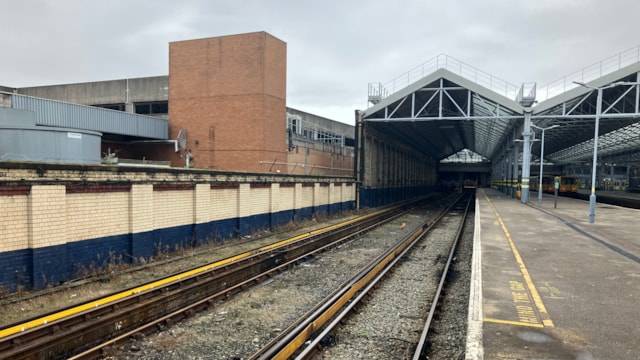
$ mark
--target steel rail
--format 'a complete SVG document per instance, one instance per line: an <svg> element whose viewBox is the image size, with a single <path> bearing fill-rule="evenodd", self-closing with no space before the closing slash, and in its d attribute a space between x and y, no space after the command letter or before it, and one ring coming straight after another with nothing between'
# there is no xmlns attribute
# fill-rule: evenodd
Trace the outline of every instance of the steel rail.
<svg viewBox="0 0 640 360"><path fill-rule="evenodd" d="M426 341L436 310L440 300L440 296L445 285L451 263L457 249L458 243L461 237L472 200L474 197L470 196L466 204L462 218L457 230L454 241L453 241L445 267L443 268L441 277L435 294L431 303L431 307L424 325L422 333L412 359L417 360L424 358L423 354Z"/></svg>
<svg viewBox="0 0 640 360"><path fill-rule="evenodd" d="M350 311L409 250L457 203L459 198L433 217L426 220L418 226L408 235L398 241L392 246L365 266L361 271L345 282L331 294L326 297L311 310L299 318L296 322L286 329L277 337L249 358L250 360L287 359L291 357L300 350L296 359L305 359L316 349L319 342L338 325L338 324ZM305 349L299 349L306 344Z"/></svg>
<svg viewBox="0 0 640 360"><path fill-rule="evenodd" d="M271 276L275 273L288 269L304 259L338 246L351 239L380 225L380 222L376 222L366 227L352 232L330 243L323 246L304 253L299 256L255 276L247 280L204 299L189 305L152 322L143 325L138 328L121 335L113 339L98 345L69 359L94 359L101 356L101 352L105 352L107 348L127 341L132 336L137 333L149 333L153 332L155 327L160 328L165 328L176 322L188 317L193 313L213 307L216 300L228 297L247 288L253 284L259 283L263 279ZM392 214L382 221L385 222L402 215L411 210L407 210L396 214Z"/></svg>
<svg viewBox="0 0 640 360"><path fill-rule="evenodd" d="M65 316L54 313L37 319L43 324L27 329L22 329L0 339L0 358L11 358L22 359L67 357L94 346L96 350L91 354L85 354L86 358L97 357L98 351L103 351L105 342L111 344L110 339L122 339L123 334L129 334L141 329L151 329L146 324L151 323L163 327L204 307L211 306L216 299L229 295L270 274L294 263L314 253L343 242L375 226L385 219L389 220L407 211L407 203L336 225L307 233L194 269L134 288L61 311ZM51 316L61 316L51 321L46 321ZM8 328L14 329L18 324Z"/></svg>

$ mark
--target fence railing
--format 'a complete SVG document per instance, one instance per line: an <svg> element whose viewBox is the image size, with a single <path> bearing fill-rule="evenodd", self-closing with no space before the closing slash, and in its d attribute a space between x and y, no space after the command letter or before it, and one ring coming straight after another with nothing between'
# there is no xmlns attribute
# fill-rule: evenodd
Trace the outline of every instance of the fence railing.
<svg viewBox="0 0 640 360"><path fill-rule="evenodd" d="M640 61L640 45L607 58L564 77L538 88L537 92L537 96L538 103L570 90L579 86L573 81L587 83L603 76L614 72L625 67Z"/></svg>
<svg viewBox="0 0 640 360"><path fill-rule="evenodd" d="M369 83L369 101L374 104L394 93L440 69L445 69L508 98L516 101L519 87L497 77L491 75L452 57L445 54L441 54L386 83ZM600 61L564 77L537 88L537 102L543 101L579 86L574 81L586 83L594 80L640 61L640 46L636 46Z"/></svg>
<svg viewBox="0 0 640 360"><path fill-rule="evenodd" d="M479 85L491 90L510 99L515 99L519 90L519 86L513 85L502 79L496 77L445 54L441 54L386 83L374 84L369 84L369 100L374 103L400 90L434 72L440 69L445 69L455 74L472 81Z"/></svg>

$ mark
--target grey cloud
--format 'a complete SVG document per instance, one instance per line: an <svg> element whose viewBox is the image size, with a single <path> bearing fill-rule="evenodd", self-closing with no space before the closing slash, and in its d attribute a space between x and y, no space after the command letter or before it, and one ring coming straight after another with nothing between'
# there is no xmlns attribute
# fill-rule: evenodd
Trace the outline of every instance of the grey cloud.
<svg viewBox="0 0 640 360"><path fill-rule="evenodd" d="M288 43L288 105L304 111L318 110L320 115L352 123L354 106L366 108L367 82L387 82L441 53L445 53L481 70L515 84L526 81L549 82L638 44L635 25L640 3L632 0L600 1L567 1L547 0L520 2L497 0L444 2L411 0L397 2L381 1L319 1L249 0L240 2L228 0L140 1L25 0L5 2L0 17L5 32L0 41L3 55L0 59L0 84L19 87L35 85L102 80L168 74L168 43L172 41L258 31L266 31Z"/></svg>

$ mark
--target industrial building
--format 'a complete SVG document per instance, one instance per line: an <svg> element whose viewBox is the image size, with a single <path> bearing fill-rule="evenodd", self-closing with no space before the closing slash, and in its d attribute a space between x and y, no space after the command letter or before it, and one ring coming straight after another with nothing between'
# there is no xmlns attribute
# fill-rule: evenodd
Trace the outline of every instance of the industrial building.
<svg viewBox="0 0 640 360"><path fill-rule="evenodd" d="M169 74L154 77L23 88L0 87L0 158L0 199L4 241L0 250L0 287L40 287L72 279L79 271L114 258L129 261L150 257L160 251L196 245L204 241L225 239L327 213L378 206L426 194L444 186L456 191L468 182L472 186L495 186L514 197L516 186L522 186L522 202L529 202L529 179L533 171L578 175L583 187L595 189L608 178L623 178L629 190L638 178L640 139L640 51L635 48L542 87L533 84L513 85L442 54L389 83L369 85L370 108L355 111L355 127L286 107L286 43L264 32L259 32L169 43Z"/></svg>
<svg viewBox="0 0 640 360"><path fill-rule="evenodd" d="M338 122L286 107L286 43L264 32L252 33L169 43L169 76L163 76L20 88L0 87L3 107L33 111L38 126L66 127L75 131L86 130L103 133L99 152L85 148L83 152L92 154L90 164L103 157L107 163L146 163L226 171L273 172L288 174L322 174L351 176L353 172L354 127ZM6 150L4 145L0 150L4 159L61 160L31 156L23 151L19 156L14 148Z"/></svg>
<svg viewBox="0 0 640 360"><path fill-rule="evenodd" d="M21 88L0 86L0 195L2 239L0 246L0 292L46 287L68 281L112 265L143 262L160 255L209 242L251 235L257 231L273 229L288 223L353 209L355 205L354 164L354 127L286 106L286 43L266 33L254 33L169 43L170 73L162 76Z"/></svg>

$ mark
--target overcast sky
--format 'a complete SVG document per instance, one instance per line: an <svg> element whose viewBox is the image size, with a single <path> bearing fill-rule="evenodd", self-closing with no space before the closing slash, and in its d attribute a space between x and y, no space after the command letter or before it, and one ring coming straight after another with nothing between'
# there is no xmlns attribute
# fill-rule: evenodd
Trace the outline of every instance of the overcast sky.
<svg viewBox="0 0 640 360"><path fill-rule="evenodd" d="M98 1L76 0L6 0L0 6L0 86L21 87L164 75L168 75L168 42L259 31L265 31L287 43L287 106L350 124L354 124L354 110L367 108L367 85L371 82L385 83L442 53L446 54L515 85L535 81L539 87L640 44L639 20L640 0L450 0L385 0L325 0L321 1L293 0L110 0Z"/></svg>

